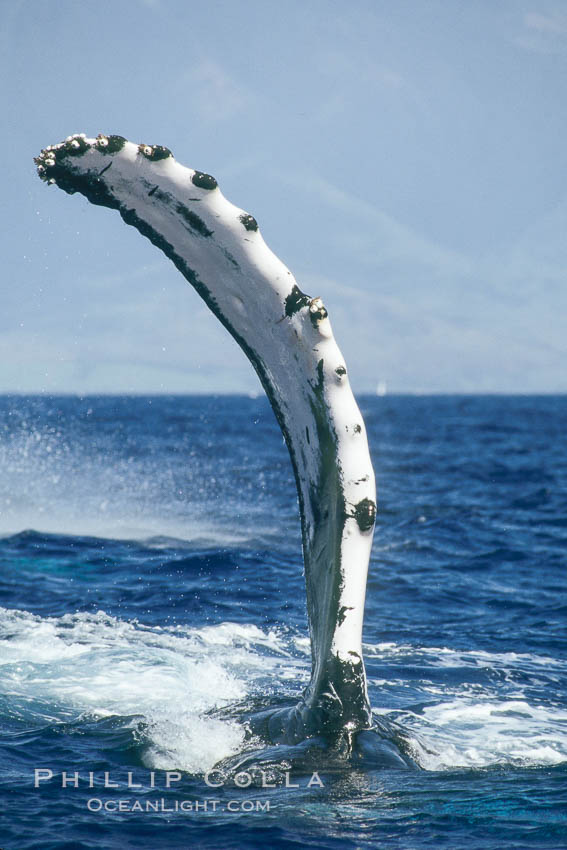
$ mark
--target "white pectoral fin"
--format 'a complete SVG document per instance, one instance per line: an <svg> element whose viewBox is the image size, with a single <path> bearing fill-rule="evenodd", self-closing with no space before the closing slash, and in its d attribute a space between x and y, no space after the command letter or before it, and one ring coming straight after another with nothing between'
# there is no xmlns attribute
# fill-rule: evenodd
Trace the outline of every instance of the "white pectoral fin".
<svg viewBox="0 0 567 850"><path fill-rule="evenodd" d="M180 165L165 146L132 144L119 136L99 136L92 140L80 134L43 150L36 160L39 176L69 193L81 192L93 203L118 210L125 222L137 228L170 258L244 350L260 377L288 445L298 488L302 526L308 609L313 651L313 674L305 705L321 713L321 725L331 722L334 711L337 722L367 725L369 712L362 658L361 637L367 570L376 509L374 478L363 421L351 391L344 361L333 336L324 302L302 293L289 269L266 246L254 217L227 201L212 176Z"/></svg>

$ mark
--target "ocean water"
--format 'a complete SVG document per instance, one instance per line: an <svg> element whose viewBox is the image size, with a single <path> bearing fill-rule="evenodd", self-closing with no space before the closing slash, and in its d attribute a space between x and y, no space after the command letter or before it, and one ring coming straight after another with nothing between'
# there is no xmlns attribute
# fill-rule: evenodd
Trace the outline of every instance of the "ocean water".
<svg viewBox="0 0 567 850"><path fill-rule="evenodd" d="M2 782L1 847L5 850L79 850L83 848L377 848L567 848L567 397L385 397L360 398L378 479L379 513L369 577L364 643L371 701L376 715L398 723L418 767L392 771L361 762L339 769L308 747L264 750L246 734L245 711L259 704L298 697L309 678L309 659L297 501L287 451L266 399L236 397L0 397L0 713ZM236 766L252 748L267 765L264 774L240 772L238 788Z"/></svg>

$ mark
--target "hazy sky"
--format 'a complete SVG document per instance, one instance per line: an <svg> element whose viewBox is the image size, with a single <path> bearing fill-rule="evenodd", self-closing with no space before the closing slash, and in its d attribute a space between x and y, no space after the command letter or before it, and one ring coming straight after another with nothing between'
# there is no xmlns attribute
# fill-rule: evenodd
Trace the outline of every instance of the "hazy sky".
<svg viewBox="0 0 567 850"><path fill-rule="evenodd" d="M215 175L227 198L255 215L268 244L292 270L304 292L324 299L356 391L373 391L381 381L392 391L567 391L567 2L539 0L350 0L206 0L0 0L3 154L0 391L93 392L258 391L260 384L245 357L181 276L155 248L113 213L39 182L31 157L73 132L122 134L133 141L166 144L180 162Z"/></svg>

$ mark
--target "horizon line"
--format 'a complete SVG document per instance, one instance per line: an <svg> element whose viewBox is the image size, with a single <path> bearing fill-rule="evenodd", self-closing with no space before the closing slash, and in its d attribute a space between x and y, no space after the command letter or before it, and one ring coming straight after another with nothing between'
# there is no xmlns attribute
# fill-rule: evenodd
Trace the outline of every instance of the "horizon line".
<svg viewBox="0 0 567 850"><path fill-rule="evenodd" d="M0 390L0 398L29 398L33 397L72 398L166 398L176 397L183 398L193 397L214 398L246 398L252 400L263 398L268 399L263 391L256 392L196 391L181 392L177 391L157 391L153 390L145 391L91 391L85 392L60 390L56 391L40 390L29 391L7 390ZM567 390L549 390L527 391L501 390L433 390L429 391L407 390L389 391L385 393L379 393L369 390L353 393L357 398L422 397L527 397L550 397L567 396Z"/></svg>

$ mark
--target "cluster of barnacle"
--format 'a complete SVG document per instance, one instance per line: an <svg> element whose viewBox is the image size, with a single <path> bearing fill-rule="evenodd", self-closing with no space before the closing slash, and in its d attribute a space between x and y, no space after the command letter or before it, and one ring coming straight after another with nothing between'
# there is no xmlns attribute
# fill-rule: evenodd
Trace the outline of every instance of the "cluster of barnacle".
<svg viewBox="0 0 567 850"><path fill-rule="evenodd" d="M52 145L42 150L40 156L35 159L40 177L47 179L49 170L53 169L57 164L57 162L67 156L81 154L89 147L84 134L79 134L67 137L65 141L58 145Z"/></svg>
<svg viewBox="0 0 567 850"><path fill-rule="evenodd" d="M359 527L360 531L366 532L372 529L376 520L376 504L372 499L364 498L354 506L354 517Z"/></svg>
<svg viewBox="0 0 567 850"><path fill-rule="evenodd" d="M309 304L309 312L311 321L314 327L317 327L319 322L327 317L328 313L321 298L317 297L311 300Z"/></svg>
<svg viewBox="0 0 567 850"><path fill-rule="evenodd" d="M217 188L218 184L216 180L212 175L199 171L195 171L192 177L192 184L199 188L210 191Z"/></svg>
<svg viewBox="0 0 567 850"><path fill-rule="evenodd" d="M35 160L39 176L51 183L55 182L50 177L50 172L63 160L68 157L80 156L93 147L102 152L115 153L122 149L126 141L122 136L105 136L100 133L92 146L88 141L85 134L76 134L67 137L64 142L57 145L52 145L45 148Z"/></svg>
<svg viewBox="0 0 567 850"><path fill-rule="evenodd" d="M151 161L157 161L165 159L172 156L171 152L167 147L159 145L152 145L140 144L138 147L138 152Z"/></svg>
<svg viewBox="0 0 567 850"><path fill-rule="evenodd" d="M258 228L258 224L256 219L250 214L245 213L239 216L239 218L242 223L247 231L257 232Z"/></svg>

